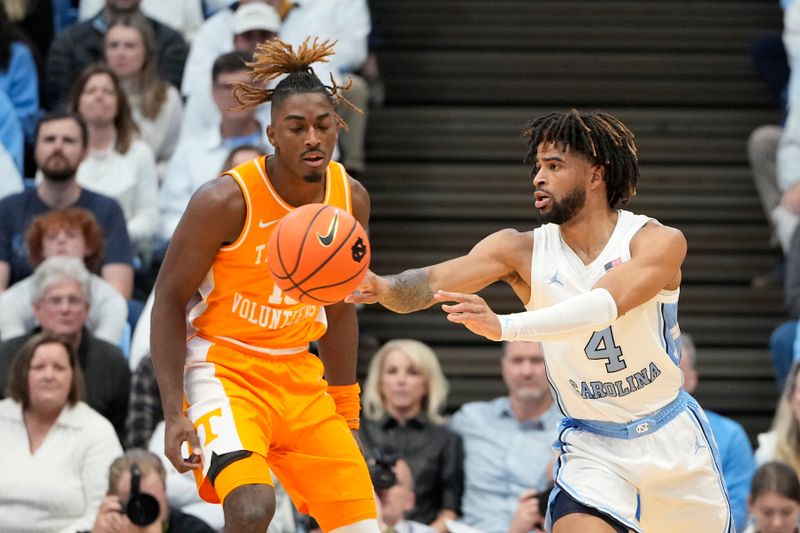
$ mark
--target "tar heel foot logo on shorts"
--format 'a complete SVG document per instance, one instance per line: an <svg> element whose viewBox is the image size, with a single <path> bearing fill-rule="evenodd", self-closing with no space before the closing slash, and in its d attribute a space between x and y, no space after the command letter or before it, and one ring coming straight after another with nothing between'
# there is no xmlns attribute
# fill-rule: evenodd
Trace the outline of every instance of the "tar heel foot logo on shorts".
<svg viewBox="0 0 800 533"><path fill-rule="evenodd" d="M338 228L339 222L338 211L334 211L334 216L325 235L321 235L318 231L317 233L317 237L320 243L323 247L327 247L331 245L335 238Z"/></svg>
<svg viewBox="0 0 800 533"><path fill-rule="evenodd" d="M366 255L367 251L367 247L360 236L356 241L351 248L352 257L354 261L360 263Z"/></svg>

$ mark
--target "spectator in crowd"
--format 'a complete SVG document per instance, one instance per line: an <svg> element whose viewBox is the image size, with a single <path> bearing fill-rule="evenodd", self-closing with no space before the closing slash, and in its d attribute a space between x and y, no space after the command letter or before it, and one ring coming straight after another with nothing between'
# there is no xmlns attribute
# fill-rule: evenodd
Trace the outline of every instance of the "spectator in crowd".
<svg viewBox="0 0 800 533"><path fill-rule="evenodd" d="M464 405L450 420L450 427L463 438L465 458L465 490L461 508L464 523L487 533L507 533L524 491L531 489L538 495L547 490L552 481L552 468L554 456L551 446L556 439L562 415L553 401L548 383L541 344L530 342L504 342L501 363L503 379L509 391L509 395L487 402L475 402ZM534 521L539 522L543 517L537 516Z"/></svg>
<svg viewBox="0 0 800 533"><path fill-rule="evenodd" d="M757 436L758 446L755 453L756 464L760 465L773 460L782 462L793 468L796 472L800 472L800 382L798 375L800 364L795 363L790 370L770 430Z"/></svg>
<svg viewBox="0 0 800 533"><path fill-rule="evenodd" d="M75 257L81 260L90 274L90 314L86 323L87 329L98 338L114 344L119 343L124 333L128 310L126 302L118 291L98 275L104 245L102 230L90 212L79 208L66 208L38 216L33 220L26 239L32 265L37 267L48 258L59 256ZM38 325L32 304L33 280L32 275L16 283L0 295L0 339L5 340L30 333Z"/></svg>
<svg viewBox="0 0 800 533"><path fill-rule="evenodd" d="M36 136L35 159L41 174L41 179L36 188L28 189L0 200L0 290L4 290L10 285L30 275L32 270L25 245L24 237L34 217L58 208L79 207L91 211L104 232L106 247L99 273L126 298L131 296L133 283L132 250L121 208L114 199L84 189L76 183L76 174L80 163L87 153L88 133L82 118L74 114L57 110L45 116L39 123Z"/></svg>
<svg viewBox="0 0 800 533"><path fill-rule="evenodd" d="M203 13L203 0L142 0L140 6L142 13L179 32L187 42L191 42L195 33L204 20ZM103 0L80 0L79 15L80 20L88 20L100 12L103 7Z"/></svg>
<svg viewBox="0 0 800 533"><path fill-rule="evenodd" d="M442 413L447 396L448 386L435 353L424 343L409 339L396 339L383 345L372 358L362 394L363 414L359 435L367 456L375 450L392 449L407 461L415 480L416 503L408 512L408 518L429 525L442 532L446 532L445 520L456 518L459 512L463 488L463 451L460 438L446 428Z"/></svg>
<svg viewBox="0 0 800 533"><path fill-rule="evenodd" d="M124 504L131 496L135 477L140 493L154 498L158 505L158 515L146 531L156 531L160 533L215 533L213 529L201 519L170 506L167 500L166 472L159 457L148 451L141 449L132 449L115 459L108 470L108 493L102 502L91 533L116 533L122 531L143 531L133 524L125 512Z"/></svg>
<svg viewBox="0 0 800 533"><path fill-rule="evenodd" d="M415 507L415 487L413 475L408 463L400 457L391 468L395 478L392 486L385 488L375 488L380 502L379 513L382 531L388 531L400 533L436 533L438 530L416 521L406 519L407 514Z"/></svg>
<svg viewBox="0 0 800 533"><path fill-rule="evenodd" d="M214 102L222 117L219 127L199 130L181 139L170 161L167 173L162 184L160 202L162 221L161 238L169 240L192 195L200 185L217 176L220 168L231 149L241 145L258 145L269 146L266 136L266 124L260 124L253 109L232 110L237 104L231 92L235 83L251 83L245 63L252 58L235 52L221 55L215 62L212 71L212 88Z"/></svg>
<svg viewBox="0 0 800 533"><path fill-rule="evenodd" d="M3 437L3 450L0 456L0 506L3 510L2 527L3 531L48 533L81 531L91 527L106 488L106 473L110 464L122 451L111 424L83 402L83 376L72 345L57 337L47 334L36 334L19 347L8 375L8 397L0 402L0 433Z"/></svg>
<svg viewBox="0 0 800 533"><path fill-rule="evenodd" d="M90 290L90 277L81 260L73 257L56 256L49 259L40 265L34 274L32 285L32 304L42 332L49 335L58 335L65 338L76 353L86 381L87 403L112 423L118 434L122 435L127 408L130 384L130 371L119 347L98 339L89 333L85 326L89 314ZM23 344L36 333L25 335L0 342L0 390L4 387L9 366L14 355Z"/></svg>
<svg viewBox="0 0 800 533"><path fill-rule="evenodd" d="M105 56L106 62L119 79L124 90L135 122L139 130L141 138L151 149L155 157L159 170L159 177L163 177L166 165L177 144L183 107L183 102L179 92L174 86L159 77L157 61L156 40L151 26L141 14L135 13L119 17L112 22L107 31L105 41Z"/></svg>
<svg viewBox="0 0 800 533"><path fill-rule="evenodd" d="M67 98L69 91L80 72L89 65L103 58L103 41L109 23L119 15L139 11L140 0L105 0L105 8L91 19L76 24L67 28L56 37L49 51L46 63L46 73L45 100L49 108L54 108ZM157 41L158 63L162 78L176 86L180 86L184 64L189 49L182 36L176 31L160 22L148 17Z"/></svg>
<svg viewBox="0 0 800 533"><path fill-rule="evenodd" d="M778 462L770 462L759 467L754 476L748 502L748 506L753 522L743 533L797 533L800 519L800 483L796 472L788 465Z"/></svg>
<svg viewBox="0 0 800 533"><path fill-rule="evenodd" d="M229 52L237 52L244 55L252 55L255 51L256 45L260 42L275 38L280 28L280 19L275 9L263 1L259 0L240 5L233 16L233 33L230 44L220 55ZM201 63L205 71L194 76L181 127L181 135L186 136L205 129L218 127L220 120L220 114L215 104L211 80L214 56L210 56ZM266 127L270 121L270 105L262 104L256 108L256 117Z"/></svg>
<svg viewBox="0 0 800 533"><path fill-rule="evenodd" d="M24 187L23 180L16 164L1 142L0 144L0 199L13 194L21 192Z"/></svg>
<svg viewBox="0 0 800 533"><path fill-rule="evenodd" d="M101 64L94 64L86 68L77 79L71 93L69 107L83 118L88 128L88 153L77 170L77 181L79 185L95 192L114 198L121 206L125 217L128 233L140 258L149 260L159 225L157 170L152 152L148 145L137 137L138 132L127 99L118 79L110 68Z"/></svg>
<svg viewBox="0 0 800 533"><path fill-rule="evenodd" d="M24 42L24 38L8 18L3 4L0 4L0 91L4 92L13 104L14 110L22 125L26 140L32 144L36 122L39 116L39 100L38 77L35 60L32 52ZM19 171L23 172L21 161L17 161Z"/></svg>
<svg viewBox="0 0 800 533"><path fill-rule="evenodd" d="M719 449L723 478L726 486L737 531L742 531L745 525L747 513L746 501L755 467L753 452L748 436L742 426L735 421L707 409L704 409ZM696 368L697 354L695 343L689 334L681 332L681 354L680 367L683 373L685 390L693 395L699 383L698 373Z"/></svg>

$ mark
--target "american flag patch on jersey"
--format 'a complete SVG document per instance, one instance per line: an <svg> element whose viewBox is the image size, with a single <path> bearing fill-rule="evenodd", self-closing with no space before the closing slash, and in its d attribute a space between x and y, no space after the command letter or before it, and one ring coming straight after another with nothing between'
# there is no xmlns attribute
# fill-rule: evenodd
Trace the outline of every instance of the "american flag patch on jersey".
<svg viewBox="0 0 800 533"><path fill-rule="evenodd" d="M613 268L619 265L623 262L621 257L619 257L609 262L604 265L604 270L607 272Z"/></svg>

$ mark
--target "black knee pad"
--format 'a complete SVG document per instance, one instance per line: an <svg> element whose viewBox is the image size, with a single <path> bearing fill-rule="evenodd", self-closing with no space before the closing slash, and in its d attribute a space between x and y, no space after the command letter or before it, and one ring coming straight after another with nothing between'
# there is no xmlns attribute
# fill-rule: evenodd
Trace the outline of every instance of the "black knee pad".
<svg viewBox="0 0 800 533"><path fill-rule="evenodd" d="M222 470L228 465L234 462L251 456L253 452L245 450L238 451L218 455L212 451L212 457L207 476L212 485L214 484L217 477Z"/></svg>

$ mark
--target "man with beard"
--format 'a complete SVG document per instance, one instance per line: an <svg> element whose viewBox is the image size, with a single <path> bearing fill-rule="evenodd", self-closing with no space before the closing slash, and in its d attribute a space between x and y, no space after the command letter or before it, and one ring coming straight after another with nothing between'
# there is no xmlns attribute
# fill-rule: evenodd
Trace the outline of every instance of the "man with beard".
<svg viewBox="0 0 800 533"><path fill-rule="evenodd" d="M540 342L505 342L501 363L503 379L509 391L509 395L486 402L474 402L463 405L451 418L449 427L463 438L464 450L465 489L461 508L463 515L461 522L486 533L505 533L509 531L516 510L520 504L531 508L530 519L523 531L527 533L544 519L538 513L536 495L545 491L551 483L553 458L552 445L558 434L558 428L562 417L552 398L546 376L544 358ZM524 494L525 502L519 501Z"/></svg>
<svg viewBox="0 0 800 533"><path fill-rule="evenodd" d="M350 212L366 228L371 207L367 191L331 158L341 121L335 105L346 104L336 85L326 87L309 66L332 55L333 43L313 41L296 48L276 39L260 44L250 65L252 86L243 80L233 86L233 96L244 109L271 102L271 123L266 130L275 155L252 158L202 185L191 199L174 232L157 279L152 313L151 354L162 402L165 425L165 454L179 472L194 471L201 498L223 506L226 533L264 533L277 506L270 472L274 472L301 512L313 516L327 533L379 533L370 475L355 438L359 423L359 388L356 381L357 323L354 306L340 302L324 307L295 301L284 294L274 282L267 264L266 246L277 222L298 206L322 202ZM189 313L196 332L187 342L186 306L197 290L203 299ZM272 91L264 88L269 81L285 75ZM318 342L319 358L308 351L310 342ZM189 454L180 451L185 442Z"/></svg>
<svg viewBox="0 0 800 533"><path fill-rule="evenodd" d="M99 273L104 279L124 293L133 284L132 249L121 207L114 199L81 188L76 181L76 172L87 151L87 129L81 118L73 113L58 111L45 115L40 122L36 131L34 157L43 179L35 188L27 188L22 192L8 196L0 200L0 291L32 273L25 244L25 233L35 217L55 209L70 207L79 207L92 212L103 231L106 246Z"/></svg>
<svg viewBox="0 0 800 533"><path fill-rule="evenodd" d="M548 520L555 533L714 531L727 532L733 528L729 503L720 474L717 449L701 408L681 387L679 328L677 322L677 305L686 241L680 231L617 207L635 194L639 171L633 133L610 113L569 111L537 117L526 128L529 150L526 161L533 166L534 203L545 225L527 233L506 229L484 238L465 257L383 278L370 273L347 301L354 303L379 303L396 312L411 312L441 302L449 320L491 340L542 341L548 375L558 405L566 417L559 435L556 487L549 500ZM475 292L500 279L511 285L527 311L498 317Z"/></svg>

